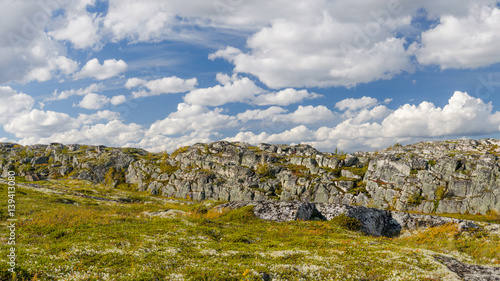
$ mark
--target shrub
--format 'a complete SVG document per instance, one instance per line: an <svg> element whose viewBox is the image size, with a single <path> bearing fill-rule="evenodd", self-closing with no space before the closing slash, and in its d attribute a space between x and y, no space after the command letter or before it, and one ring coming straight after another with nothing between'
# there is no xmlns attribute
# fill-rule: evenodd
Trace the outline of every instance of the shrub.
<svg viewBox="0 0 500 281"><path fill-rule="evenodd" d="M179 168L178 166L173 166L165 163L161 163L160 165L160 169L162 173L166 173L170 175L176 172Z"/></svg>
<svg viewBox="0 0 500 281"><path fill-rule="evenodd" d="M416 192L418 193L414 193L411 197L408 198L407 203L409 205L416 206L420 205L424 198L423 197L420 192Z"/></svg>
<svg viewBox="0 0 500 281"><path fill-rule="evenodd" d="M119 186L118 185L125 182L125 173L123 169L119 170L118 170L113 167L110 167L105 177L105 185L113 187Z"/></svg>
<svg viewBox="0 0 500 281"><path fill-rule="evenodd" d="M172 158L176 158L176 157L178 154L183 153L187 151L189 147L187 146L183 146L185 147L181 147L174 151L171 155Z"/></svg>
<svg viewBox="0 0 500 281"><path fill-rule="evenodd" d="M256 169L256 173L261 176L264 177L269 175L270 173L270 168L268 164L266 163L264 164L258 164Z"/></svg>
<svg viewBox="0 0 500 281"><path fill-rule="evenodd" d="M444 186L438 186L436 191L435 194L438 199L442 199L445 198L446 192L446 187Z"/></svg>

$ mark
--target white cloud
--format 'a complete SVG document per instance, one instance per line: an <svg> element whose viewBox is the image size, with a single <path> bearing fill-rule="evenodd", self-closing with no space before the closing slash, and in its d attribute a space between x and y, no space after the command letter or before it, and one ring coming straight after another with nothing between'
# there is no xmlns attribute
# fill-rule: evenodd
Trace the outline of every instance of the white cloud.
<svg viewBox="0 0 500 281"><path fill-rule="evenodd" d="M270 27L264 28L249 38L246 43L252 51L245 53L230 47L212 54L209 58L214 59L218 57L226 59L235 65L234 72L249 73L256 76L264 83L271 88L293 87L313 87L344 86L351 87L361 83L366 83L381 79L390 79L394 76L404 71L412 71L413 67L404 46L405 40L401 38L395 38L386 30L382 30L373 36L368 36L360 29L363 25L357 25L332 18L326 11L321 15L316 15L323 20L307 20L303 22L287 20L276 20ZM401 21L400 26L409 25L410 20Z"/></svg>
<svg viewBox="0 0 500 281"><path fill-rule="evenodd" d="M256 109L258 110L248 110L244 112L237 115L237 118L245 122L253 120L260 120L271 119L277 115L287 112L288 111L280 107L274 106L273 106L269 108L264 110Z"/></svg>
<svg viewBox="0 0 500 281"><path fill-rule="evenodd" d="M103 88L103 85L99 84L92 84L86 88L75 89L65 90L60 92L59 93L57 89L52 93L51 97L45 99L44 101L64 100L76 95L81 96L82 96L98 91Z"/></svg>
<svg viewBox="0 0 500 281"><path fill-rule="evenodd" d="M74 128L79 125L68 114L51 111L43 111L34 109L27 113L16 117L8 123L4 125L4 130L11 133L14 133L16 137L48 137L53 134L67 131Z"/></svg>
<svg viewBox="0 0 500 281"><path fill-rule="evenodd" d="M98 58L93 59L88 61L79 72L74 75L74 79L94 78L98 80L104 80L118 75L123 72L127 70L128 67L126 63L122 60L109 59L104 61L102 65L100 64Z"/></svg>
<svg viewBox="0 0 500 281"><path fill-rule="evenodd" d="M194 90L184 96L184 101L191 104L205 106L216 106L234 102L250 102L254 97L254 96L264 91L260 87L256 86L255 83L246 77L230 82L222 86L220 84L213 87Z"/></svg>
<svg viewBox="0 0 500 281"><path fill-rule="evenodd" d="M419 63L424 65L437 64L443 69L454 68L475 68L487 66L500 62L500 28L500 9L495 6L489 6L471 5L469 14L458 16L446 14L442 15L439 24L433 28L422 33L420 44L413 44L412 48L416 55Z"/></svg>
<svg viewBox="0 0 500 281"><path fill-rule="evenodd" d="M48 33L57 40L66 40L71 42L75 48L82 49L92 47L97 43L100 38L98 34L99 24L99 18L81 10L76 13L74 12L70 12L63 21L58 24L59 28Z"/></svg>
<svg viewBox="0 0 500 281"><path fill-rule="evenodd" d="M19 93L8 86L0 86L0 124L4 124L9 120L18 116L26 113L33 108L34 103L34 99L30 96L23 93Z"/></svg>
<svg viewBox="0 0 500 281"><path fill-rule="evenodd" d="M167 135L186 134L193 131L199 133L208 133L217 134L221 131L236 127L239 123L236 117L222 114L223 110L219 108L215 108L214 110L210 110L205 107L197 105L191 105L184 103L180 103L177 108L177 111L172 113L166 118L162 120L159 120L152 124L146 136L150 137L160 135Z"/></svg>
<svg viewBox="0 0 500 281"><path fill-rule="evenodd" d="M129 78L124 86L128 89L130 89L144 84L148 81L146 81L142 79L137 78L133 77L135 78Z"/></svg>
<svg viewBox="0 0 500 281"><path fill-rule="evenodd" d="M107 123L101 123L90 126L91 125L85 125L80 128L76 128L50 134L45 136L33 135L25 137L18 142L21 144L46 143L54 142L69 143L78 143L83 144L87 143L96 145L101 144L115 146L126 146L132 143L140 141L144 134L142 127L136 124L125 124L118 120L114 120Z"/></svg>
<svg viewBox="0 0 500 281"><path fill-rule="evenodd" d="M296 111L288 115L283 116L285 120L289 120L294 123L305 124L312 124L319 123L323 122L330 123L334 121L336 117L334 113L325 106L321 105L319 106L299 106Z"/></svg>
<svg viewBox="0 0 500 281"><path fill-rule="evenodd" d="M47 81L53 78L53 73L58 72L67 76L75 72L78 67L78 63L66 57L62 56L58 56L47 59L47 65L42 66L31 69L25 78L26 81L37 81L42 82Z"/></svg>
<svg viewBox="0 0 500 281"><path fill-rule="evenodd" d="M86 95L85 95L83 99L76 105L74 104L73 106L77 106L85 109L96 110L100 109L106 106L111 101L108 97L94 93L90 93Z"/></svg>
<svg viewBox="0 0 500 281"><path fill-rule="evenodd" d="M135 98L153 96L164 94L170 94L181 93L189 91L194 90L198 82L196 78L186 79L182 79L175 76L170 77L165 77L161 79L152 80L148 81L142 79L136 78L132 78L128 79L125 85L126 88L129 89L136 87L141 86L140 90L132 93L132 96Z"/></svg>
<svg viewBox="0 0 500 281"><path fill-rule="evenodd" d="M370 97L363 96L362 98L357 99L351 98L345 99L341 101L336 103L335 107L340 110L343 111L348 110L352 110L350 111L366 108L370 108L375 106L378 104L378 100L374 98Z"/></svg>
<svg viewBox="0 0 500 281"><path fill-rule="evenodd" d="M114 96L110 99L110 103L116 106L124 103L127 101L126 97L123 95L116 95L118 96Z"/></svg>
<svg viewBox="0 0 500 281"><path fill-rule="evenodd" d="M267 142L303 142L312 144L317 148L332 151L336 148L350 151L354 150L379 149L398 142L412 142L432 138L440 138L454 136L470 136L483 135L500 132L500 112L494 112L491 103L486 104L482 100L471 97L466 93L456 91L444 107L437 107L429 102L423 102L418 105L405 104L393 112L383 105L379 105L371 109L366 108L359 110L360 114L347 119L335 126L326 126L313 130L303 125L272 134L264 133L256 134L250 131L241 132L228 140L243 141L252 143ZM274 108L278 115L266 114L262 111L256 112L248 112L238 116L243 120L258 119L261 114L265 115L261 118L277 118L281 112ZM298 121L301 115L297 114Z"/></svg>
<svg viewBox="0 0 500 281"><path fill-rule="evenodd" d="M298 124L306 124L316 128L323 125L329 125L336 124L340 121L337 116L338 114L334 113L324 106L300 106L293 112L288 113L286 109L277 106L273 106L264 110L257 109L255 110L248 110L237 115L237 117L243 124L241 130L262 131L278 133L292 128Z"/></svg>
<svg viewBox="0 0 500 281"><path fill-rule="evenodd" d="M260 106L269 105L276 105L285 106L303 101L305 99L312 99L317 98L322 96L315 93L310 93L306 90L297 90L290 88L277 92L274 92L262 94L253 98L252 103Z"/></svg>
<svg viewBox="0 0 500 281"><path fill-rule="evenodd" d="M269 92L257 86L253 81L246 77L238 77L237 75L229 76L227 74L217 73L216 80L222 84L207 88L202 88L194 90L184 96L184 101L190 104L205 106L218 106L234 102L244 103L262 106L269 105L279 105L284 106L300 102L306 99L314 99L322 96L315 93L310 93L306 90L297 90L290 88L282 90L278 92ZM127 83L132 85L138 82L129 80Z"/></svg>
<svg viewBox="0 0 500 281"><path fill-rule="evenodd" d="M181 146L185 146L192 145L196 143L209 143L215 141L209 137L212 135L209 133L203 133L191 132L191 133L177 137L169 137L162 135L158 135L151 137L147 138L143 138L140 142L132 144L133 147L141 147L153 152L161 152L166 151L171 153Z"/></svg>
<svg viewBox="0 0 500 281"><path fill-rule="evenodd" d="M168 4L161 1L153 1L149 0L143 1L119 0L121 1L110 1L108 12L103 23L104 27L109 30L113 35L113 40L118 41L124 39L134 42L145 42L158 41L161 39L165 39L167 35L171 33L171 26L175 15L173 10L169 9Z"/></svg>
<svg viewBox="0 0 500 281"><path fill-rule="evenodd" d="M117 120L120 118L120 113L107 110L103 110L105 111L99 111L95 113L88 115L90 114L79 114L78 119L77 117L78 122L85 125L94 124L98 122L104 120L108 121Z"/></svg>
<svg viewBox="0 0 500 281"><path fill-rule="evenodd" d="M242 132L238 133L235 137L227 138L225 140L232 141L236 141L252 143L256 144L259 143L287 143L287 144L304 142L313 139L314 135L314 131L309 130L305 125L301 125L285 131L275 134L270 134L263 132L257 135L251 132Z"/></svg>
<svg viewBox="0 0 500 281"><path fill-rule="evenodd" d="M348 111L343 114L342 117L347 118L352 118L352 122L360 124L363 123L375 121L380 121L384 119L392 113L393 111L383 105L379 105L371 109L365 108L356 112L352 112Z"/></svg>
<svg viewBox="0 0 500 281"><path fill-rule="evenodd" d="M424 102L417 106L406 104L389 116L381 123L384 128L384 134L387 136L429 136L433 137L437 136L458 135L485 134L499 131L500 117L500 113L496 112L492 113L493 107L491 103L486 104L482 100L471 97L466 93L456 91L453 96L449 99L448 104L442 108L436 107L431 102Z"/></svg>
<svg viewBox="0 0 500 281"><path fill-rule="evenodd" d="M84 98L77 104L73 104L74 108L76 106L87 109L92 110L96 110L101 109L106 106L110 104L117 106L118 105L125 103L127 100L125 96L124 95L120 95L114 96L111 98L109 98L103 95L101 95L94 93L89 93L84 96Z"/></svg>

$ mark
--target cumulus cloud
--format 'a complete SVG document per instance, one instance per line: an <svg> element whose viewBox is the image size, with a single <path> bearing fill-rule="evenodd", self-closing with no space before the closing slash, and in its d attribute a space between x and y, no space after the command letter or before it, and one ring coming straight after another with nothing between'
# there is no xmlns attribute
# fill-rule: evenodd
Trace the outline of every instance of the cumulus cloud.
<svg viewBox="0 0 500 281"><path fill-rule="evenodd" d="M380 31L375 36L369 37L357 26L347 22L343 22L330 16L327 11L322 14L318 15L322 20L300 22L288 20L280 20L254 34L247 40L247 44L251 51L245 53L232 47L220 50L208 57L212 59L220 57L232 62L235 66L234 71L253 74L269 87L273 88L292 87L313 87L344 86L351 87L356 85L382 79L389 79L404 71L412 71L413 67L404 46L405 39L392 37L387 31ZM401 25L409 25L410 21L401 21Z"/></svg>
<svg viewBox="0 0 500 281"><path fill-rule="evenodd" d="M0 33L0 84L7 83L12 81L27 82L36 80L41 81L45 81L51 77L58 70L54 60L60 56L64 56L64 48L58 44L43 32L48 23L48 19L39 17L44 20L35 25L33 22L33 17L40 12L40 8L28 1L2 1L0 4ZM53 66L49 66L49 61L52 61ZM49 70L48 74L45 70ZM43 10L41 15L44 15Z"/></svg>
<svg viewBox="0 0 500 281"><path fill-rule="evenodd" d="M0 124L4 124L9 120L25 113L32 109L34 104L34 99L30 96L23 93L19 93L10 87L8 86L0 86Z"/></svg>
<svg viewBox="0 0 500 281"><path fill-rule="evenodd" d="M197 105L191 105L184 103L180 103L177 108L177 111L172 113L166 118L162 120L159 120L152 124L146 135L149 137L159 135L166 135L166 136L192 132L203 133L210 133L217 134L222 130L236 127L239 123L236 117L223 114L223 109L217 108L210 110L205 107Z"/></svg>
<svg viewBox="0 0 500 281"><path fill-rule="evenodd" d="M422 33L420 43L414 43L411 48L416 55L419 63L425 65L435 64L440 66L441 69L456 68L475 68L487 66L500 62L500 30L498 27L500 24L500 9L496 6L476 5L469 5L470 12L463 15L455 15L445 14L440 17L440 23L433 28Z"/></svg>
<svg viewBox="0 0 500 281"><path fill-rule="evenodd" d="M296 103L301 102L305 99L312 99L317 98L322 96L315 93L310 93L306 90L297 90L290 88L276 92L267 93L259 95L252 99L252 103L260 106L269 105L276 105L285 106Z"/></svg>
<svg viewBox="0 0 500 281"><path fill-rule="evenodd" d="M120 118L120 114L117 112L115 112L107 110L102 110L104 111L99 111L95 113L91 114L79 114L77 121L81 124L85 125L94 124L100 121L108 121L117 120Z"/></svg>
<svg viewBox="0 0 500 281"><path fill-rule="evenodd" d="M96 110L101 109L109 104L116 105L114 106L119 105L124 103L127 101L126 97L122 95L118 95L111 98L106 97L108 96L101 95L94 93L89 93L84 96L84 97L78 104L74 104L73 106L77 106L86 109L92 110Z"/></svg>
<svg viewBox="0 0 500 281"><path fill-rule="evenodd" d="M153 96L164 94L171 94L187 92L187 91L194 90L198 82L196 78L186 79L182 79L175 76L170 77L166 77L159 79L147 81L137 78L132 78L128 79L125 85L126 88L129 89L140 86L142 86L139 91L132 92L132 96L135 98Z"/></svg>
<svg viewBox="0 0 500 281"><path fill-rule="evenodd" d="M217 106L232 102L248 102L253 99L255 95L263 92L263 89L255 85L255 83L246 77L230 82L222 86L220 84L213 87L194 90L184 96L184 101L191 104L206 106Z"/></svg>
<svg viewBox="0 0 500 281"><path fill-rule="evenodd" d="M270 108L263 110L258 109L254 110L248 110L244 112L237 115L237 118L245 122L253 120L260 120L271 119L276 116L283 113L287 112L287 110L280 107L274 106L270 107Z"/></svg>
<svg viewBox="0 0 500 281"><path fill-rule="evenodd" d="M90 1L75 1L80 3L72 7L68 7L66 10L66 15L56 19L57 24L57 28L47 33L57 40L65 40L71 42L75 48L83 49L95 46L100 38L99 33L99 22L102 20L97 15L87 12L86 5L93 5L94 0Z"/></svg>
<svg viewBox="0 0 500 281"><path fill-rule="evenodd" d="M480 99L474 98L463 92L456 91L444 107L438 107L428 101L417 105L406 104L393 111L383 105L379 105L370 109L366 108L359 110L361 114L344 120L335 126L326 126L313 130L302 125L284 131L271 134L265 132L257 134L251 131L241 132L228 140L243 141L252 143L265 142L277 142L284 141L289 138L288 142L292 141L310 143L321 149L332 150L337 147L344 150L383 148L398 141L410 142L424 139L455 136L464 136L496 133L500 131L500 112L493 112L493 107L491 103L485 103ZM252 118L258 118L260 112L248 112L240 117ZM292 135L293 131L297 135ZM272 115L268 114L265 118Z"/></svg>
<svg viewBox="0 0 500 281"><path fill-rule="evenodd" d="M99 59L95 58L88 61L79 72L74 75L74 79L94 78L98 80L104 80L118 75L126 71L128 67L127 63L122 60L110 59L104 61L102 65L100 64Z"/></svg>
<svg viewBox="0 0 500 281"><path fill-rule="evenodd" d="M58 112L33 109L28 113L16 117L8 123L4 125L4 130L13 134L17 137L48 137L55 133L65 132L73 128L78 125L68 114Z"/></svg>
<svg viewBox="0 0 500 281"><path fill-rule="evenodd" d="M351 98L345 99L336 103L335 107L340 110L342 111L349 110L356 110L364 108L370 108L378 104L378 100L374 98L370 97L363 96L362 98L357 99Z"/></svg>
<svg viewBox="0 0 500 281"><path fill-rule="evenodd" d="M78 96L82 96L98 91L103 88L103 85L99 84L91 84L91 85L85 88L75 89L60 91L57 89L52 93L51 97L45 99L45 101L64 100L76 95Z"/></svg>
<svg viewBox="0 0 500 281"><path fill-rule="evenodd" d="M306 126L301 125L288 130L274 134L270 134L263 132L259 134L255 134L251 132L242 132L238 133L235 137L228 138L225 140L232 141L236 141L254 143L299 143L314 139L314 131L309 130Z"/></svg>
<svg viewBox="0 0 500 281"><path fill-rule="evenodd" d="M306 90L298 90L290 88L275 92L269 92L257 86L253 81L246 77L238 77L236 74L231 77L225 74L218 73L215 79L223 85L217 85L213 87L196 89L192 91L184 96L184 101L190 104L205 106L218 106L235 102L244 103L262 106L269 105L277 105L284 106L300 102L306 99L314 99L322 96L315 93L311 93ZM138 81L129 81L126 82L132 85Z"/></svg>
<svg viewBox="0 0 500 281"><path fill-rule="evenodd" d="M113 96L110 100L110 102L111 104L116 106L124 103L127 101L126 97L123 95L116 95L118 96Z"/></svg>
<svg viewBox="0 0 500 281"><path fill-rule="evenodd" d="M83 99L76 105L72 105L87 109L96 110L100 109L106 106L110 101L108 97L94 93L90 93L86 95L85 95Z"/></svg>
<svg viewBox="0 0 500 281"><path fill-rule="evenodd" d="M137 78L133 77L135 78L129 78L124 86L128 89L130 89L144 84L148 81L146 81L142 79Z"/></svg>
<svg viewBox="0 0 500 281"><path fill-rule="evenodd" d="M47 136L33 135L25 137L18 142L22 144L45 143L55 142L68 143L79 143L102 144L114 146L125 146L132 143L140 141L143 136L143 130L141 126L133 123L129 124L125 124L118 120L114 120L107 123L101 123L93 125L86 125L80 128L75 128L60 132L53 133Z"/></svg>

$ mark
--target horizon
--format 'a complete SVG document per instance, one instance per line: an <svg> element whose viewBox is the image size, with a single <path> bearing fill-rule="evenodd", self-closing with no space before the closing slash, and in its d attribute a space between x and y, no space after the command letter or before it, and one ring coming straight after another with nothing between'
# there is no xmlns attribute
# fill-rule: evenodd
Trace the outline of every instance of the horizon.
<svg viewBox="0 0 500 281"><path fill-rule="evenodd" d="M0 58L0 142L25 145L63 143L142 148L150 152L172 152L179 147L224 140L232 142L283 144L307 144L322 152L332 152L336 149L347 152L370 151L386 148L391 145L465 138L475 139L500 138L500 48L500 0L467 1L457 0L447 2L378 0L367 3L360 1L299 1L292 3L281 1L233 1L223 0L187 2L150 0L146 1L50 0L35 3L24 0L0 2Z"/></svg>

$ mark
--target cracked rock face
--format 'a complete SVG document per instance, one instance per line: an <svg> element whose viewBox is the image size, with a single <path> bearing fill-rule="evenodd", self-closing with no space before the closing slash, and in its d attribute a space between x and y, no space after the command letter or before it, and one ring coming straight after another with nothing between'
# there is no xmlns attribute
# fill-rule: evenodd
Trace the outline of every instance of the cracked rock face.
<svg viewBox="0 0 500 281"><path fill-rule="evenodd" d="M464 280L477 281L500 281L500 267L494 267L474 265L466 264L459 261L453 258L442 256L435 256L434 258L446 266L450 270L455 273Z"/></svg>
<svg viewBox="0 0 500 281"><path fill-rule="evenodd" d="M251 205L253 206L254 214L259 218L279 222L298 220L309 220L317 218L327 220L331 220L337 216L344 215L348 217L355 218L361 222L362 226L361 230L368 235L391 237L398 236L402 230L412 231L424 228L439 226L449 223L455 223L459 224L459 231L465 231L475 228L480 228L480 226L471 221L436 216L395 212L359 206L354 206L338 204L318 203L312 203L293 201L234 201L225 204L219 205L216 210L232 210Z"/></svg>
<svg viewBox="0 0 500 281"><path fill-rule="evenodd" d="M220 210L227 209L235 209L250 205L253 205L254 214L261 219L279 222L298 220L309 220L315 218L330 220L342 214L359 220L362 225L362 231L370 235L379 236L386 236L390 237L400 235L401 227L396 221L392 219L390 212L376 209L357 206L342 205L338 204L315 203L311 203L292 201L265 201L261 202L231 202L216 207Z"/></svg>
<svg viewBox="0 0 500 281"><path fill-rule="evenodd" d="M307 145L286 145L264 144L253 146L245 143L221 141L208 144L197 144L179 149L171 154L161 153L157 154L134 148L110 148L102 146L68 145L59 144L23 146L9 143L0 143L0 172L4 177L12 170L29 181L38 181L47 179L70 178L102 183L115 187L126 185L135 189L165 196L195 200L254 201L273 200L352 205L405 212L409 211L430 214L454 213L469 214L485 214L489 212L500 212L500 141L493 139L425 142L404 146L397 146L382 150L376 153L360 152L349 154L323 153ZM379 219L378 214L373 213L373 220ZM418 222L426 225L425 219Z"/></svg>
<svg viewBox="0 0 500 281"><path fill-rule="evenodd" d="M314 211L314 205L309 203L301 202L268 201L260 202L254 206L254 212L256 216L262 219L275 221L280 222L296 220L310 220Z"/></svg>

